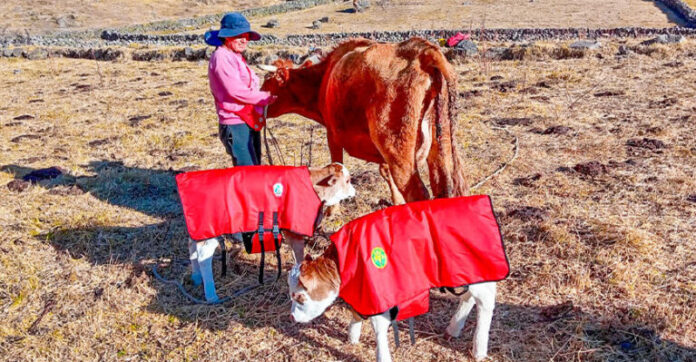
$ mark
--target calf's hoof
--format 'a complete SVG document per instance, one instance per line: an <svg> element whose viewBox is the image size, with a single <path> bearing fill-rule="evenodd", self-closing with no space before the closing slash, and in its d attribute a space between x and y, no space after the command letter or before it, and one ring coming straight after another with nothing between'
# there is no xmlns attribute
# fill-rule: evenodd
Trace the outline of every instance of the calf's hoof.
<svg viewBox="0 0 696 362"><path fill-rule="evenodd" d="M191 275L191 279L194 286L198 286L201 285L203 281L200 273L194 273Z"/></svg>
<svg viewBox="0 0 696 362"><path fill-rule="evenodd" d="M445 336L446 340L450 340L454 338L458 338L460 336L461 332L461 330L457 331L453 328L450 326L448 326L445 332Z"/></svg>

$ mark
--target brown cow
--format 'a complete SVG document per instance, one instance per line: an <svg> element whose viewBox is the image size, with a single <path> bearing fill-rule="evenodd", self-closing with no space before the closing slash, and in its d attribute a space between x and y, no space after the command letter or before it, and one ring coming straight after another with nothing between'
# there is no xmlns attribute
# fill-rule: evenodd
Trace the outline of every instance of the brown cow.
<svg viewBox="0 0 696 362"><path fill-rule="evenodd" d="M262 88L279 97L268 109L268 117L275 117L288 113L296 113L316 121L326 127L332 162L343 162L343 149L353 157L380 164L380 172L390 186L393 204L428 199L429 195L416 167L427 160L432 191L435 197L448 197L466 195L468 190L454 142L453 130L456 117L456 74L437 46L421 38L414 38L397 44L378 43L365 39L353 39L340 44L319 63L295 69L283 67L267 75Z"/></svg>

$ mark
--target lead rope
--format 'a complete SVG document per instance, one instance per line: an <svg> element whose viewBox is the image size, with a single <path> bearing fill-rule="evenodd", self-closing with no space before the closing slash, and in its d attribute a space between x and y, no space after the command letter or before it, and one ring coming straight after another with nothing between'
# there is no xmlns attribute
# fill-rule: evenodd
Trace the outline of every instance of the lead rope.
<svg viewBox="0 0 696 362"><path fill-rule="evenodd" d="M286 165L286 163L280 149L277 141L269 127L267 123L268 116L267 118L268 105L265 105L263 109L263 120L265 124L264 131L264 143L266 150L266 154L269 165L274 165L273 158L272 160L267 134L270 134L271 142L274 146L274 148L282 165Z"/></svg>

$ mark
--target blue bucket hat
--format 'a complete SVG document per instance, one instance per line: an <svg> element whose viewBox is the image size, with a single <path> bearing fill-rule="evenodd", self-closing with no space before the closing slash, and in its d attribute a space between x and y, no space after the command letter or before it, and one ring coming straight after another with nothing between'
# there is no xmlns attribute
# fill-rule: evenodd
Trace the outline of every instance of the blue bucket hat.
<svg viewBox="0 0 696 362"><path fill-rule="evenodd" d="M225 14L222 19L221 22L220 30L212 30L205 33L204 38L206 43L213 46L219 46L223 45L224 41L222 38L232 37L249 32L249 40L254 41L261 39L261 35L258 33L251 30L250 25L246 18L240 13L234 12Z"/></svg>

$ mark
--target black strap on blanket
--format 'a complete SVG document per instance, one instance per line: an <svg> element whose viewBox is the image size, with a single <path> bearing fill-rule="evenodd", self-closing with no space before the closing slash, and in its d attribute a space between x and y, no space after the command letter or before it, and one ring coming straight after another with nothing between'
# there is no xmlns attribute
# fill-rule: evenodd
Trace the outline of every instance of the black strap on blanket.
<svg viewBox="0 0 696 362"><path fill-rule="evenodd" d="M261 250L261 258L259 272L259 284L263 284L263 279L265 263L265 251L263 239L264 232L263 221L264 216L264 212L259 212L258 234L259 242Z"/></svg>
<svg viewBox="0 0 696 362"><path fill-rule="evenodd" d="M390 308L389 312L392 323L392 327L394 331L395 347L399 348L400 344L399 331L397 320L397 316L399 312L398 306ZM411 345L415 345L414 322L413 316L408 319L409 329L409 334Z"/></svg>
<svg viewBox="0 0 696 362"><path fill-rule="evenodd" d="M221 269L221 277L225 277L227 272L227 251L226 247L225 238L221 236L220 241L221 255L221 264L222 262Z"/></svg>
<svg viewBox="0 0 696 362"><path fill-rule="evenodd" d="M276 250L277 265L277 269L278 269L277 273L276 282L280 277L282 269L281 257L280 253L279 236L280 233L278 221L278 213L273 211L273 222L272 233L274 238L274 242Z"/></svg>
<svg viewBox="0 0 696 362"><path fill-rule="evenodd" d="M273 240L276 250L277 267L278 269L276 278L274 284L280 278L282 270L282 263L280 251L281 246L280 243L280 230L278 222L278 213L273 211L273 222L272 229L268 230L264 229L263 219L264 217L264 212L259 212L259 222L257 231L259 240L259 245L261 249L261 257L259 275L259 284L264 284L265 253L265 250L263 238L265 231L271 231L273 235Z"/></svg>

